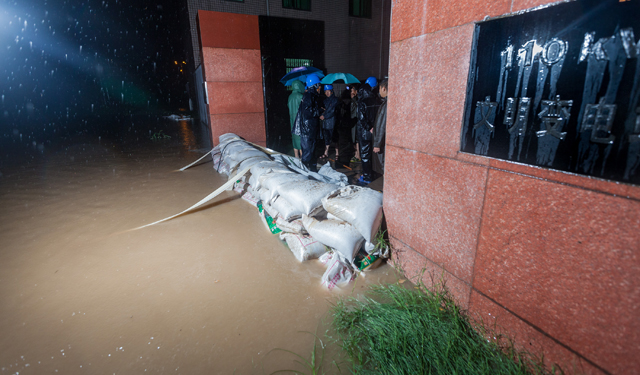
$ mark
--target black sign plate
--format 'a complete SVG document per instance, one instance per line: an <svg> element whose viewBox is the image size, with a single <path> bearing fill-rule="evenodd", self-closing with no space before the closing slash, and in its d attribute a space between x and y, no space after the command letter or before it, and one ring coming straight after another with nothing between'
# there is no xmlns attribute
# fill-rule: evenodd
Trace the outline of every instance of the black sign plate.
<svg viewBox="0 0 640 375"><path fill-rule="evenodd" d="M635 184L640 184L640 29L640 0L578 0L478 23L476 27L471 58L465 115L461 137L461 151L502 159Z"/></svg>

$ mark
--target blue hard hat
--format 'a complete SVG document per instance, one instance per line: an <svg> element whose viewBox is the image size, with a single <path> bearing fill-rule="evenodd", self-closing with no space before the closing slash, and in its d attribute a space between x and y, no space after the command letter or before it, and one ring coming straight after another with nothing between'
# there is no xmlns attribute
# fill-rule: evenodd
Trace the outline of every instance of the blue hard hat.
<svg viewBox="0 0 640 375"><path fill-rule="evenodd" d="M327 90L333 90L333 86L331 85L325 85L324 88L325 92Z"/></svg>
<svg viewBox="0 0 640 375"><path fill-rule="evenodd" d="M375 77L371 76L372 77L367 78L365 82L367 85L368 83L370 87L373 88L377 86L377 79Z"/></svg>
<svg viewBox="0 0 640 375"><path fill-rule="evenodd" d="M312 74L308 76L307 75L306 86L308 88L315 85L320 83L320 80L318 76L314 74Z"/></svg>

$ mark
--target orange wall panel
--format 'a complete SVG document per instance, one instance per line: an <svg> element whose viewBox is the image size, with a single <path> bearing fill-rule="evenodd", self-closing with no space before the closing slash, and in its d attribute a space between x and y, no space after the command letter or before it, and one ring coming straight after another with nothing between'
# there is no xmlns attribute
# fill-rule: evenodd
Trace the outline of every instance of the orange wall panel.
<svg viewBox="0 0 640 375"><path fill-rule="evenodd" d="M201 48L208 47L244 49L260 49L259 26L258 16L199 10L198 15L200 34Z"/></svg>

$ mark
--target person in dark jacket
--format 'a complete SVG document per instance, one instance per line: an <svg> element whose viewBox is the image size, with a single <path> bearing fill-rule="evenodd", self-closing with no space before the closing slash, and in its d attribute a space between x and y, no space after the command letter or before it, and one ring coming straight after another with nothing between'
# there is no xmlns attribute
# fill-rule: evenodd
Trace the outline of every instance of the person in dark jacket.
<svg viewBox="0 0 640 375"><path fill-rule="evenodd" d="M382 100L376 116L373 131L373 151L377 156L383 172L384 170L385 146L386 128L387 108L388 86L388 79L384 79L379 86L379 94Z"/></svg>
<svg viewBox="0 0 640 375"><path fill-rule="evenodd" d="M297 113L303 96L305 84L301 81L297 80L292 83L292 92L288 99L288 106L290 118L290 123L292 131L293 130ZM301 154L300 136L292 133L292 140L294 152L294 156L297 158L300 158Z"/></svg>
<svg viewBox="0 0 640 375"><path fill-rule="evenodd" d="M349 86L350 94L350 122L352 133L352 141L355 146L355 157L350 161L356 162L360 162L360 156L359 152L358 139L356 135L357 113L357 96L359 87L354 85Z"/></svg>
<svg viewBox="0 0 640 375"><path fill-rule="evenodd" d="M300 122L299 126L301 141L302 154L301 161L310 171L317 172L317 164L315 156L315 143L318 132L318 123L320 115L319 92L321 86L319 78L315 75L309 75L305 84L307 89L303 96L299 109L299 118Z"/></svg>
<svg viewBox="0 0 640 375"><path fill-rule="evenodd" d="M358 95L358 115L357 132L360 155L362 163L362 174L357 182L361 185L367 185L372 181L373 175L372 151L373 127L378 109L380 104L378 100L377 95L373 94L371 85L377 85L377 80L373 77L369 77L359 90Z"/></svg>
<svg viewBox="0 0 640 375"><path fill-rule="evenodd" d="M354 153L354 143L352 137L352 128L355 128L356 118L355 112L352 120L351 115L351 103L350 88L343 90L340 100L341 102L339 113L339 120L336 126L336 130L338 137L338 148L337 157L335 165L336 168L344 168L350 166L350 161ZM354 107L357 108L357 103Z"/></svg>
<svg viewBox="0 0 640 375"><path fill-rule="evenodd" d="M326 97L324 100L324 111L320 118L323 122L322 126L325 149L324 154L320 157L325 158L329 157L328 153L334 136L335 125L338 120L338 113L340 104L340 100L333 94L333 85L324 85L324 93ZM338 148L336 148L336 161L339 154Z"/></svg>

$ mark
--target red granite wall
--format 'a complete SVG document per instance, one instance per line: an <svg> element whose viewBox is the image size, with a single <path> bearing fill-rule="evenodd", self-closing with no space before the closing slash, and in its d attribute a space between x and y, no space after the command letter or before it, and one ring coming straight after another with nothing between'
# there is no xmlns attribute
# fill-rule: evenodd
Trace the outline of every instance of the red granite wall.
<svg viewBox="0 0 640 375"><path fill-rule="evenodd" d="M474 22L548 3L544 0L396 0L392 10L387 150L384 206L395 259L410 279L422 278L426 285L442 276L460 304L469 309L473 316L515 338L518 345L545 357L549 364L559 363L566 373L605 374L634 374L640 367L640 222L640 187L570 174L467 154L459 151Z"/></svg>
<svg viewBox="0 0 640 375"><path fill-rule="evenodd" d="M212 135L214 144L217 144L219 135L230 132L236 133L249 141L266 146L263 92L258 16L198 10L198 20L203 69L209 101L208 110Z"/></svg>

